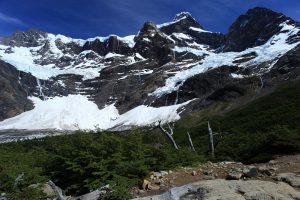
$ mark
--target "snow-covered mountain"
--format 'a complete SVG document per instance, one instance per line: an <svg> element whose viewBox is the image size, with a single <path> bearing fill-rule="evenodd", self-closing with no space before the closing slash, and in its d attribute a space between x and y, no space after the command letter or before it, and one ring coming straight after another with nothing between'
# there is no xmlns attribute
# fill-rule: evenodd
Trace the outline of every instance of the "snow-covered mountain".
<svg viewBox="0 0 300 200"><path fill-rule="evenodd" d="M217 101L229 101L243 97L258 95L262 91L289 80L299 79L300 47L300 27L299 23L283 15L264 8L253 8L236 20L229 29L228 34L216 33L205 30L189 13L185 12L177 14L172 22L157 25L152 22L146 22L136 35L121 37L114 35L92 38L84 40L46 33L38 30L18 31L11 36L0 38L0 121L0 129L60 129L64 130L85 129L116 129L152 125L160 121L165 122L178 120L180 116L195 110L203 109Z"/></svg>

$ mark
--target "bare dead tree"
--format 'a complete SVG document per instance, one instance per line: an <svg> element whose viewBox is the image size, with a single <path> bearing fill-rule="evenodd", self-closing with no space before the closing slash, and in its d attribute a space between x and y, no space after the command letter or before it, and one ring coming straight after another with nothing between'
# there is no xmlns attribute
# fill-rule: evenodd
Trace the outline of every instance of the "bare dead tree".
<svg viewBox="0 0 300 200"><path fill-rule="evenodd" d="M190 135L188 131L187 133L188 137L191 148L194 152L196 152L194 146Z"/></svg>
<svg viewBox="0 0 300 200"><path fill-rule="evenodd" d="M263 81L262 76L258 76L260 80L260 87L257 92L256 94L258 95L261 91L264 86L264 82Z"/></svg>
<svg viewBox="0 0 300 200"><path fill-rule="evenodd" d="M264 83L262 78L263 77L259 76L261 82L261 86L260 88L261 90L264 86Z"/></svg>
<svg viewBox="0 0 300 200"><path fill-rule="evenodd" d="M160 120L159 123L158 128L164 133L165 133L168 138L172 143L175 149L178 150L178 146L177 146L176 142L173 137L174 131L173 133L174 125L171 127L172 126L168 123L167 122L168 128L168 130L166 130L162 125Z"/></svg>
<svg viewBox="0 0 300 200"><path fill-rule="evenodd" d="M50 180L49 179L48 183L55 193L57 198L57 200L64 200L65 199L63 195L62 190L58 187Z"/></svg>
<svg viewBox="0 0 300 200"><path fill-rule="evenodd" d="M260 85L258 89L257 86L254 86L255 83L253 83L253 87L255 87L255 93L253 97L251 98L254 99L255 99L260 93L264 86L264 82L262 76L259 75L258 77L260 81Z"/></svg>
<svg viewBox="0 0 300 200"><path fill-rule="evenodd" d="M24 180L23 179L24 173L22 173L18 175L15 180L13 185L12 189L15 190L20 181Z"/></svg>
<svg viewBox="0 0 300 200"><path fill-rule="evenodd" d="M208 122L208 129L209 143L209 147L211 154L212 158L216 157L215 156L214 147L214 142L212 129L211 129L209 121Z"/></svg>

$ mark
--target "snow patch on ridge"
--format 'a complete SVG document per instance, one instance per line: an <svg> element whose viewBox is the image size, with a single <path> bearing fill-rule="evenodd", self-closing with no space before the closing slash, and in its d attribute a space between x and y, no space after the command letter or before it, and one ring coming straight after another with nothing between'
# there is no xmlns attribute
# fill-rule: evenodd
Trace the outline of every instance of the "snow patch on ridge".
<svg viewBox="0 0 300 200"><path fill-rule="evenodd" d="M30 73L34 76L40 79L45 80L49 79L50 77L54 77L61 74L73 74L82 75L86 79L91 79L95 77L99 76L99 72L102 68L84 68L80 69L75 67L62 69L54 65L56 64L42 65L36 64L34 61L41 58L41 55L34 55L41 47L11 47L12 53L4 53L9 46L0 45L0 59L12 65L17 68L17 70L25 72ZM60 50L55 50L54 48L55 53L60 54Z"/></svg>
<svg viewBox="0 0 300 200"><path fill-rule="evenodd" d="M204 32L211 33L213 32L207 31L199 28L193 27L188 28L190 29L197 32Z"/></svg>
<svg viewBox="0 0 300 200"><path fill-rule="evenodd" d="M239 66L244 67L251 67L263 62L275 60L269 67L268 70L270 70L276 62L277 58L297 46L300 42L292 44L287 44L287 39L292 35L297 34L300 30L293 25L288 25L286 22L281 24L281 32L278 34L272 37L263 45L247 49L241 52L235 52L215 53L207 51L207 56L203 59L201 63L189 69L181 71L166 80L165 86L158 88L153 92L148 95L155 96L159 97L177 90L176 86L180 83L184 82L188 79L198 74L206 72L210 69L228 65L235 65L233 62L237 57L254 52L256 53L257 57L244 63ZM203 54L204 52L200 50L175 47L175 51L179 52L184 51L189 51L197 55ZM267 71L262 71L263 74Z"/></svg>
<svg viewBox="0 0 300 200"><path fill-rule="evenodd" d="M16 129L39 130L49 129L64 130L70 130L85 129L89 130L98 129L108 129L113 127L126 126L144 126L151 125L159 121L166 122L174 121L180 119L180 117L177 111L179 108L189 103L188 102L181 104L156 108L143 105L137 107L121 115L119 115L117 108L112 104L107 106L102 109L98 109L97 105L91 101L90 102L86 96L78 95L71 95L64 97L56 97L43 101L35 97L30 97L34 104L35 108L12 118L0 122L0 129Z"/></svg>
<svg viewBox="0 0 300 200"><path fill-rule="evenodd" d="M134 39L135 35L131 35L123 37L122 37L115 35L111 34L113 35L111 35L104 37L99 37L89 38L86 40L84 41L87 42L91 42L97 39L101 42L103 42L107 40L111 37L113 36L118 37L116 38L124 43L129 44L127 45L131 48L133 48L135 44Z"/></svg>
<svg viewBox="0 0 300 200"><path fill-rule="evenodd" d="M179 39L183 39L192 40L192 38L190 36L183 33L172 33L172 35Z"/></svg>
<svg viewBox="0 0 300 200"><path fill-rule="evenodd" d="M115 57L123 57L124 55L119 54L110 52L106 54L104 58L105 59L107 59Z"/></svg>
<svg viewBox="0 0 300 200"><path fill-rule="evenodd" d="M91 79L99 76L99 71L105 67L100 61L101 56L95 53L99 60L89 59L84 59L82 63L77 64L76 59L88 53L92 53L92 51L86 51L76 55L65 54L58 46L56 42L60 42L64 44L72 43L76 43L80 46L82 46L88 41L92 41L96 39L100 39L102 41L107 40L111 35L106 37L102 37L92 38L86 40L78 39L74 39L58 34L58 35L47 33L47 37L40 40L40 46L34 47L22 47L24 46L16 47L18 46L12 47L0 44L0 59L12 65L21 71L25 72L30 73L34 76L40 79L46 80L52 77L62 74L71 74L82 75L84 80ZM72 59L70 65L63 68L56 66L55 62L45 65L40 63L39 61L45 58L51 60L58 60L64 56ZM135 45L134 38L134 34L129 36L123 37L116 36L119 40L127 44L131 48ZM49 45L49 52L48 50L44 56L38 51L43 50L44 46L48 41ZM108 56L112 55L111 52Z"/></svg>

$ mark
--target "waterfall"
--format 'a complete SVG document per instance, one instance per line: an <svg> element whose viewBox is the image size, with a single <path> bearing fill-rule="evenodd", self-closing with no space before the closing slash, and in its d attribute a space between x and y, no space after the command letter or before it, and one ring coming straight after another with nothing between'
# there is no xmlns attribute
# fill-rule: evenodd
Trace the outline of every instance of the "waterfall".
<svg viewBox="0 0 300 200"><path fill-rule="evenodd" d="M174 104L175 105L177 105L178 101L178 99L179 93L178 95L179 91L179 87L182 85L178 85L176 89L176 98Z"/></svg>
<svg viewBox="0 0 300 200"><path fill-rule="evenodd" d="M138 73L139 81L139 85L141 82L141 77L140 68L140 64L138 67Z"/></svg>
<svg viewBox="0 0 300 200"><path fill-rule="evenodd" d="M175 55L175 51L173 49L173 60L175 61L176 60Z"/></svg>
<svg viewBox="0 0 300 200"><path fill-rule="evenodd" d="M39 90L39 97L42 97L42 100L45 101L46 99L44 94L42 88L40 81L37 77L36 79L37 83L37 86Z"/></svg>
<svg viewBox="0 0 300 200"><path fill-rule="evenodd" d="M156 101L157 97L155 95L154 98L149 104L147 107L149 107Z"/></svg>
<svg viewBox="0 0 300 200"><path fill-rule="evenodd" d="M21 86L22 85L21 81L22 77L21 79L21 73L18 69L18 82Z"/></svg>

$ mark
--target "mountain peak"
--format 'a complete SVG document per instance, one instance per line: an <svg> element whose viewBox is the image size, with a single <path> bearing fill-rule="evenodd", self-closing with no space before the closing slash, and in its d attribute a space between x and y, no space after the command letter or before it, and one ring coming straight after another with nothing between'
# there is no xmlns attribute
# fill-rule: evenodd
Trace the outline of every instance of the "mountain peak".
<svg viewBox="0 0 300 200"><path fill-rule="evenodd" d="M176 15L173 20L174 21L176 21L187 18L193 18L191 19L196 20L192 17L191 13L187 12L181 12L177 14Z"/></svg>
<svg viewBox="0 0 300 200"><path fill-rule="evenodd" d="M186 33L189 29L191 27L197 28L204 29L196 20L196 19L192 17L192 15L188 12L182 12L177 14L176 15L171 23L170 22L159 25L158 26L159 29L168 35L169 35L175 32L182 33Z"/></svg>
<svg viewBox="0 0 300 200"><path fill-rule="evenodd" d="M285 16L281 13L276 12L266 8L258 7L250 9L244 14L238 17L234 23L231 26L227 35L227 41L225 45L224 51L241 51L247 48L256 46L261 45L265 43L274 35L280 32L283 23L290 21L291 24L295 23L293 20Z"/></svg>
<svg viewBox="0 0 300 200"><path fill-rule="evenodd" d="M47 33L39 30L37 29L30 29L26 31L22 31L18 30L10 36L4 37L0 40L0 43L7 45L16 46L25 46L30 47L28 46L34 47L39 45L39 44L38 40L47 36Z"/></svg>
<svg viewBox="0 0 300 200"><path fill-rule="evenodd" d="M278 15L280 15L280 13L278 13L270 9L262 7L256 7L249 9L246 13L246 15L253 14L257 14L261 13L259 14L266 13L272 13Z"/></svg>

